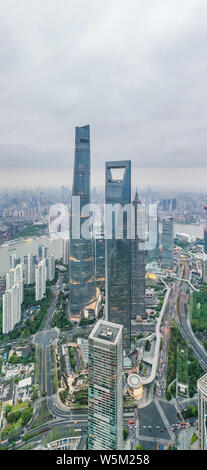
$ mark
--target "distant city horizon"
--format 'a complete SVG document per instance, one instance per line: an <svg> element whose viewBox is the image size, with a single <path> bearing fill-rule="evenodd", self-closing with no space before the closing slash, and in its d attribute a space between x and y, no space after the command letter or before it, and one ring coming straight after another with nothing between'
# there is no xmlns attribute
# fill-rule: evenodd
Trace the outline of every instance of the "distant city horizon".
<svg viewBox="0 0 207 470"><path fill-rule="evenodd" d="M136 187L139 191L143 192L147 191L150 186L150 191L170 193L185 193L200 194L207 193L207 188L206 184L207 176L207 168L199 168L200 176L202 176L202 180L197 183L196 173L198 175L198 169L193 168L183 169L186 173L192 171L194 182L188 183L185 178L182 186L172 184L172 176L170 179L170 184L168 179L164 178L163 183L155 183L155 179L152 171L151 178L147 180L147 174L149 177L150 171L142 168L142 173L139 168L137 178L136 177L136 171L133 167L132 175L132 191L136 192ZM72 169L70 173L70 178L67 178L64 172L64 179L60 179L53 181L48 178L37 184L37 177L32 183L25 184L25 181L28 181L27 176L24 180L24 184L22 181L17 184L16 177L13 183L10 177L11 184L9 186L7 178L0 186L0 193L7 191L36 190L40 189L49 190L58 189L63 186L72 192ZM104 164L103 167L100 171L101 175L101 179L99 180L95 177L96 171L92 168L91 188L100 191L105 191L105 186L103 178ZM162 169L158 168L154 170L154 175ZM146 173L146 181L143 181L144 170ZM172 173L176 176L177 169L173 169ZM179 178L183 179L183 170ZM3 185L6 180L7 184ZM152 179L153 183L149 183ZM133 160L131 165L133 166ZM169 169L167 171L169 174Z"/></svg>

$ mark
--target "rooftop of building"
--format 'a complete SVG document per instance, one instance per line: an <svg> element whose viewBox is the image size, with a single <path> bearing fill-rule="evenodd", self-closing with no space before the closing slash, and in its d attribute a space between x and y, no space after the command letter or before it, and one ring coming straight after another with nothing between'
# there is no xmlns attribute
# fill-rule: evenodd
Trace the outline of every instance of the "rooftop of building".
<svg viewBox="0 0 207 470"><path fill-rule="evenodd" d="M13 383L8 383L10 384L7 384L4 390L4 394L3 401L7 401L12 400L13 396L13 391L14 387Z"/></svg>
<svg viewBox="0 0 207 470"><path fill-rule="evenodd" d="M142 387L142 382L140 377L137 374L133 373L129 375L127 380L128 384L130 387L131 388L135 389L140 387L141 385Z"/></svg>
<svg viewBox="0 0 207 470"><path fill-rule="evenodd" d="M119 335L120 335L123 327L120 325L113 323L101 320L99 320L96 324L89 337L89 339L97 339L103 341L109 342L114 344L117 343Z"/></svg>

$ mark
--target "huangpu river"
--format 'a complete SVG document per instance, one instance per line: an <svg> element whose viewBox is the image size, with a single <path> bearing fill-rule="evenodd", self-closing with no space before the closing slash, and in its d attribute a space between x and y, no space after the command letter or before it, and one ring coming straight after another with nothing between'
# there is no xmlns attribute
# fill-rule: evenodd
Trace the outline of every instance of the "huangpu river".
<svg viewBox="0 0 207 470"><path fill-rule="evenodd" d="M25 239L20 239L16 241L11 241L5 244L5 246L0 245L0 275L5 274L10 268L10 255L16 253L16 257L19 258L20 256L20 261L23 262L24 255L30 254L30 253L38 255L38 248L39 244L46 246L48 246L48 250L49 254L54 254L55 259L60 259L63 254L63 243L62 239L54 239L47 236L43 236L41 237L37 237ZM178 224L174 223L174 233L184 233L188 234L193 235L199 238L203 238L204 225L185 224Z"/></svg>
<svg viewBox="0 0 207 470"><path fill-rule="evenodd" d="M183 233L188 234L194 236L198 238L203 238L204 236L204 225L185 224L176 224L175 222L174 227L174 233Z"/></svg>
<svg viewBox="0 0 207 470"><path fill-rule="evenodd" d="M10 254L16 254L17 259L19 256L22 263L24 260L24 255L30 254L38 254L38 247L40 244L44 246L48 246L48 250L49 254L54 254L55 259L60 259L63 254L63 239L52 239L47 236L43 236L37 238L37 237L25 239L20 239L16 241L10 241L7 246L6 242L4 246L0 245L0 275L5 274L10 268Z"/></svg>

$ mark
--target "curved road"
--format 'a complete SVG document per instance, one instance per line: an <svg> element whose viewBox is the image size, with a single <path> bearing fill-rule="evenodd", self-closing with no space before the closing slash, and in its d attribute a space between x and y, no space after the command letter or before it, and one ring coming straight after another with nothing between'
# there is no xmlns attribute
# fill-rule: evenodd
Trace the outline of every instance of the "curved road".
<svg viewBox="0 0 207 470"><path fill-rule="evenodd" d="M180 295L179 307L180 311L181 322L184 330L192 346L200 357L202 359L204 370L207 371L207 355L199 344L197 340L195 339L194 335L189 326L187 320L185 309L186 299L186 295L184 291L182 291Z"/></svg>

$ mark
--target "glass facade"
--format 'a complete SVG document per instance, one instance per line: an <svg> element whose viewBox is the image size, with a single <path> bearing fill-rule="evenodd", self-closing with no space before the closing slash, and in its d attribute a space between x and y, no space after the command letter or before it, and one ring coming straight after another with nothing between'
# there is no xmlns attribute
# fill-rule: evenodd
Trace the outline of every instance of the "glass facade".
<svg viewBox="0 0 207 470"><path fill-rule="evenodd" d="M95 268L96 282L96 286L99 287L104 288L105 286L105 242L104 233L100 233L102 234L95 235L95 242L94 240L95 248Z"/></svg>
<svg viewBox="0 0 207 470"><path fill-rule="evenodd" d="M137 316L141 316L142 318L146 318L146 312L145 289L145 260L146 254L143 246L145 237L145 214L143 206L140 200L139 202L137 191L133 203L134 208L135 232L135 237L131 241L131 318L135 320ZM142 210L138 211L139 206Z"/></svg>
<svg viewBox="0 0 207 470"><path fill-rule="evenodd" d="M154 261L159 262L160 254L159 244L160 240L159 227L159 222L158 207L157 205L156 214L153 221L152 219L150 224L150 213L149 216L149 230L153 231L154 228L156 223L156 243L155 247L147 252L147 262L151 262ZM154 235L150 234L150 237Z"/></svg>
<svg viewBox="0 0 207 470"><path fill-rule="evenodd" d="M161 263L162 267L167 268L173 269L174 263L174 232L173 221L173 217L169 217L169 218L164 219L162 223L162 261Z"/></svg>
<svg viewBox="0 0 207 470"><path fill-rule="evenodd" d="M83 313L84 307L95 301L96 297L95 275L94 264L94 257L92 253L92 239L87 240L82 237L81 230L82 224L89 218L89 214L84 216L80 215L82 209L85 205L90 203L90 129L89 125L81 127L76 127L75 134L75 153L74 172L72 196L80 196L80 214L77 214L73 209L73 199L72 202L70 224L70 244L69 267L69 281L70 295L69 299L70 305L70 312L79 316ZM80 237L76 239L72 237L73 229L74 217L78 217L80 220Z"/></svg>
<svg viewBox="0 0 207 470"><path fill-rule="evenodd" d="M122 210L123 206L131 202L131 161L120 161L116 162L106 162L105 199L106 204L110 204L114 206L119 203L119 211L123 220L123 235L119 240L115 235L116 220L114 211L112 214L112 239L106 239L106 307L108 321L123 325L123 342L125 350L129 350L131 341L131 240L127 236L127 221L131 227L131 215L127 212ZM119 170L123 170L119 176L115 176L113 170Z"/></svg>
<svg viewBox="0 0 207 470"><path fill-rule="evenodd" d="M88 364L89 378L88 401L88 446L89 450L119 450L123 449L123 394L122 371L122 357L123 353L122 346L122 326L105 321L99 320L95 326L89 337L89 349Z"/></svg>

